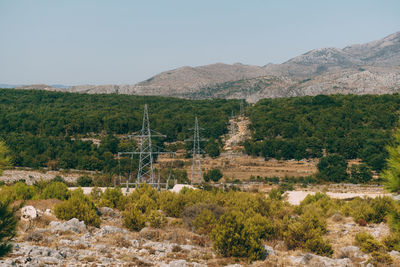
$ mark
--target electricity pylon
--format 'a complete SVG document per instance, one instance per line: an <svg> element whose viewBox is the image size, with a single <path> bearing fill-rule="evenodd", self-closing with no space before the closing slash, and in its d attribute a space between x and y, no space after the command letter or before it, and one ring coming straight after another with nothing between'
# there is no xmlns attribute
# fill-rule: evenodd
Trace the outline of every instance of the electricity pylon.
<svg viewBox="0 0 400 267"><path fill-rule="evenodd" d="M144 109L144 113L143 117L142 128L139 132L135 134L129 135L130 138L135 138L139 139L139 152L132 151L132 152L118 152L118 158L123 154L131 155L131 161L134 154L139 154L139 168L137 174L136 184L146 183L151 184L154 186L158 186L155 177L153 162L153 154L158 154L156 155L165 154L176 154L173 152L162 152L158 151L153 153L152 143L152 137L167 137L150 129L150 124L148 114L148 107L145 103ZM128 188L128 184L133 184L132 177L129 177L126 182Z"/></svg>
<svg viewBox="0 0 400 267"><path fill-rule="evenodd" d="M200 138L199 132L200 128L199 129L197 115L195 118L195 124L193 129L194 131L193 139L186 140L188 141L192 141L193 143L192 156L193 154L192 163L191 184L194 182L198 181L200 184L203 180L203 176L201 164L201 157L204 152L203 151L200 146L200 142L205 140Z"/></svg>

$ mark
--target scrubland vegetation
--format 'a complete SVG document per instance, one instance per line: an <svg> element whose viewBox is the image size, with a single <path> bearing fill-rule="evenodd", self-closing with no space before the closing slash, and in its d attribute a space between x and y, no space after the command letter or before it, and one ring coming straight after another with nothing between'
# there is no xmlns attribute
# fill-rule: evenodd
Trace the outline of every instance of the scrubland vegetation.
<svg viewBox="0 0 400 267"><path fill-rule="evenodd" d="M393 250L400 250L400 220L399 216L400 204L389 197L379 197L375 199L366 199L356 198L350 201L335 200L322 193L307 196L298 206L292 206L282 199L280 192L273 190L268 197L260 193L229 191L225 192L214 188L208 191L202 190L183 189L180 193L165 191L159 192L147 185L143 185L125 197L119 188L109 188L104 193L96 190L89 195L84 195L81 189L62 192L60 182L51 182L29 186L20 182L13 185L3 185L0 190L1 203L19 200L40 199L50 195L64 201L54 206L54 214L60 219L67 220L75 217L89 225L99 227L101 223L98 208L105 206L121 210L123 226L132 231L139 231L146 226L157 228L162 228L172 224L173 220L181 220L187 229L210 239L215 252L225 257L245 258L251 261L263 259L265 255L263 246L264 242L283 241L288 250L299 249L320 255L331 256L334 252L329 240L325 236L327 229L327 218L340 215L353 218L354 222L362 226L374 223L387 222L391 228L391 233L380 241L366 234L358 234L353 242L366 253L370 253L373 260L390 262L390 257L387 252Z"/></svg>

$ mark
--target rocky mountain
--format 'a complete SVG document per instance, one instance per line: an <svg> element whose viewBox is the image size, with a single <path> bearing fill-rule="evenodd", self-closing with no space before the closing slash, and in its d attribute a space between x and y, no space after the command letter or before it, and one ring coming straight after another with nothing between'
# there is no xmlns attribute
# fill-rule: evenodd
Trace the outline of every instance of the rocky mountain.
<svg viewBox="0 0 400 267"><path fill-rule="evenodd" d="M220 63L196 67L184 67L160 73L144 81L134 85L85 85L66 88L59 88L43 85L22 86L18 89L29 89L36 88L40 89L86 93L109 93L169 96L191 98L213 98L217 97L230 98L245 98L250 101L256 101L260 98L342 93L347 94L379 94L400 92L400 32L396 32L382 39L364 44L351 45L342 49L336 48L325 48L313 50L280 64L270 64L263 66L244 65L239 63L231 65Z"/></svg>

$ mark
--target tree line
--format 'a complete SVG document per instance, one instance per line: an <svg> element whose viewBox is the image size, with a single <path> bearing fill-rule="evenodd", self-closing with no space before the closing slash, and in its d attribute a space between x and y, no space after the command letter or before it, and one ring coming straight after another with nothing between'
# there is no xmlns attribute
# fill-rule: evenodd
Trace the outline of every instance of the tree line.
<svg viewBox="0 0 400 267"><path fill-rule="evenodd" d="M131 149L135 142L120 141L120 137L141 130L144 104L148 104L150 124L152 129L166 135L166 138L154 139L155 145L163 148L164 142L171 142L188 139L193 133L194 116L198 116L200 126L204 129L201 133L202 137L209 139L209 144L204 144L212 149L218 144L217 140L227 131L228 118L231 112L239 110L239 100L199 100L195 101L164 97L119 95L113 94L96 95L28 90L0 89L0 138L4 139L12 154L12 161L15 166L40 167L51 167L55 168L97 170L107 172L116 172L117 162L114 156L117 151ZM83 137L93 137L101 139L99 147L89 140L82 140Z"/></svg>
<svg viewBox="0 0 400 267"><path fill-rule="evenodd" d="M375 170L380 171L384 166L387 155L385 147L390 141L392 132L398 121L398 114L400 110L400 94L392 95L332 95L328 96L324 95L275 99L264 99L255 104L249 111L251 122L252 137L244 143L246 153L252 155L259 155L266 158L287 159L320 158L325 154L338 154L347 159L359 158Z"/></svg>

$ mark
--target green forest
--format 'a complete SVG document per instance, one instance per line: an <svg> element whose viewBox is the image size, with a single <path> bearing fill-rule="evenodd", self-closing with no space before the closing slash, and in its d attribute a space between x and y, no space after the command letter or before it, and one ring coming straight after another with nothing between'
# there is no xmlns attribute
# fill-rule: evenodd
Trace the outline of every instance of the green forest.
<svg viewBox="0 0 400 267"><path fill-rule="evenodd" d="M239 110L239 100L202 100L194 101L174 98L119 95L94 95L28 90L0 89L0 138L4 139L11 152L14 166L23 166L36 168L41 167L94 170L115 173L117 162L113 156L119 149L131 151L133 145L120 142L121 138L116 138L141 130L144 104L148 104L150 124L152 129L167 136L166 138L155 138L156 145L163 148L163 143L187 139L193 134L194 118L198 117L202 137L209 139L212 143L227 131L228 118L231 112ZM80 139L87 136L93 136L101 139L100 146L95 145L90 141L84 141Z"/></svg>
<svg viewBox="0 0 400 267"><path fill-rule="evenodd" d="M262 99L249 110L252 134L251 140L247 140L244 145L247 154L258 155L268 158L286 159L319 158L323 155L323 150L328 154L338 154L347 159L360 158L376 171L380 171L384 166L387 153L385 148L390 142L394 127L397 126L400 108L400 95L365 95L361 96L351 95L324 95L276 99Z"/></svg>
<svg viewBox="0 0 400 267"><path fill-rule="evenodd" d="M240 100L191 100L163 97L119 95L112 94L96 95L27 90L0 89L0 138L4 140L12 153L13 165L37 168L44 167L70 169L95 170L116 174L117 162L114 155L119 151L132 150L135 143L122 138L141 129L144 103L148 103L150 123L153 130L165 134L167 138L154 138L155 145L164 150L164 142L182 141L191 137L195 114L198 116L202 136L210 141L203 144L205 149L217 155L218 146L221 142L220 137L227 132L227 125L230 113L239 111ZM390 143L393 129L397 126L400 107L400 94L378 96L374 95L357 96L353 95L326 95L275 99L264 99L246 109L251 121L252 137L244 142L245 152L250 155L258 155L266 158L287 159L320 158L325 154L338 154L347 159L359 158L373 169L379 171L383 168L387 154L385 147ZM101 140L99 147L89 140L80 140L85 137L95 137ZM130 163L122 162L124 166Z"/></svg>

